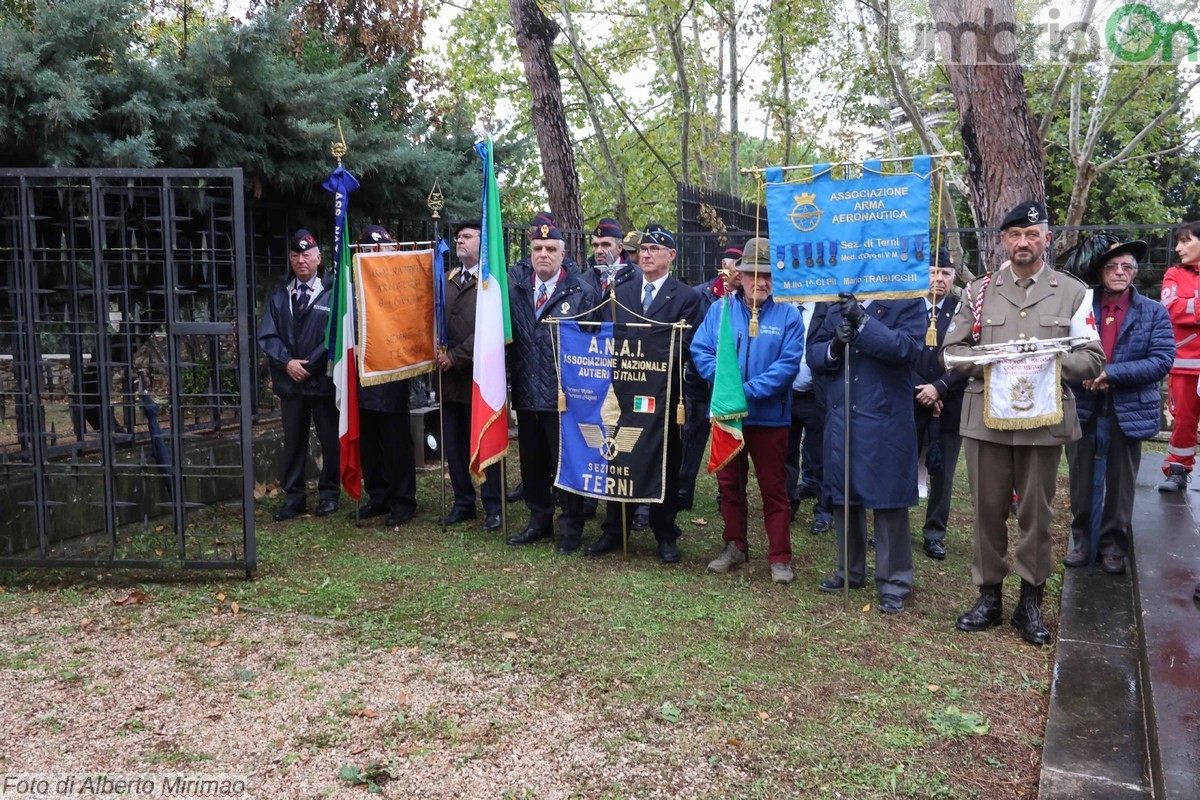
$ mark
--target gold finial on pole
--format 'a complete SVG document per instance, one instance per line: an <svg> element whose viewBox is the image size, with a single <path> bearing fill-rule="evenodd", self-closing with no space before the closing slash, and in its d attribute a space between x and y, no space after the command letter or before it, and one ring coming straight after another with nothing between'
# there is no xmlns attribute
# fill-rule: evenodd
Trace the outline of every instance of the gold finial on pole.
<svg viewBox="0 0 1200 800"><path fill-rule="evenodd" d="M340 119L337 120L337 130L340 141L332 142L330 150L332 155L340 162L344 157L348 149L341 124Z"/></svg>
<svg viewBox="0 0 1200 800"><path fill-rule="evenodd" d="M444 196L440 188L440 177L435 177L435 182L428 195L427 200L427 206L430 210L432 219L440 219L440 212L444 207Z"/></svg>

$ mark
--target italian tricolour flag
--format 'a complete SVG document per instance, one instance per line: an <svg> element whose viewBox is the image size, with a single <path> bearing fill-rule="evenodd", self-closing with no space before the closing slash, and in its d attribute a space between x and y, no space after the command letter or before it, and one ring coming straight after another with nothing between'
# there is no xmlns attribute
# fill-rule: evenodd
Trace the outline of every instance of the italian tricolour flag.
<svg viewBox="0 0 1200 800"><path fill-rule="evenodd" d="M710 408L712 431L708 472L715 472L726 466L744 448L743 419L749 414L730 317L730 294L725 294L721 301L715 373Z"/></svg>
<svg viewBox="0 0 1200 800"><path fill-rule="evenodd" d="M352 257L348 237L348 194L359 186L357 180L339 165L324 186L335 195L335 228L334 251L336 270L332 312L327 337L331 361L336 403L339 412L340 474L343 488L352 499L359 500L362 493L361 457L357 392L358 386L355 350L355 314L351 266Z"/></svg>
<svg viewBox="0 0 1200 800"><path fill-rule="evenodd" d="M475 146L484 163L479 279L477 284L473 368L473 384L470 443L470 472L477 483L484 482L486 468L504 458L508 450L508 429L504 345L512 340L508 303L507 266L498 188L496 181L491 137Z"/></svg>

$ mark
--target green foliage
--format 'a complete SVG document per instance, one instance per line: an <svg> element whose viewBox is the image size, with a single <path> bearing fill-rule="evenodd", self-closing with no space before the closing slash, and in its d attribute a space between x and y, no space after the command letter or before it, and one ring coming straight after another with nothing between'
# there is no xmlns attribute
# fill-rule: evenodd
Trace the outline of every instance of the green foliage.
<svg viewBox="0 0 1200 800"><path fill-rule="evenodd" d="M944 708L928 712L926 716L927 721L942 735L951 738L961 738L968 735L981 735L988 732L990 725L982 715L974 712L965 712L955 705L949 705Z"/></svg>

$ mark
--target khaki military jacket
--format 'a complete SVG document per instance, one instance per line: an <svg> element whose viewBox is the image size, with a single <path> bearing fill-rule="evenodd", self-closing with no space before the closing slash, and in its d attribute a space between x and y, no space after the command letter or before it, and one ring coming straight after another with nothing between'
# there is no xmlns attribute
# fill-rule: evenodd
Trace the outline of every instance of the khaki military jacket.
<svg viewBox="0 0 1200 800"><path fill-rule="evenodd" d="M967 285L959 311L946 334L943 355L967 356L974 344L995 344L1035 338L1043 340L1069 336L1072 316L1085 300L1088 287L1072 276L1046 267L1028 291L1018 286L1010 267L1006 265L994 273L984 292L978 342L973 335L974 316L972 304L977 295L981 278ZM1009 445L1054 445L1076 440L1081 434L1075 407L1075 399L1066 382L1094 379L1104 370L1105 361L1103 349L1098 339L1062 356L1061 372L1063 405L1063 418L1059 424L1024 430L995 430L985 426L984 367L968 362L955 365L953 369L968 376L964 397L960 432L963 437Z"/></svg>

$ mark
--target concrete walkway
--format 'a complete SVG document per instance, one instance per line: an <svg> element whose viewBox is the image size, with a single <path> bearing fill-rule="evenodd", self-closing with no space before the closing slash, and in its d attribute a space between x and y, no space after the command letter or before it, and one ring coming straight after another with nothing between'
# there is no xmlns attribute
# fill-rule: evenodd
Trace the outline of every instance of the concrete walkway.
<svg viewBox="0 0 1200 800"><path fill-rule="evenodd" d="M1200 610L1191 598L1196 583L1200 581L1200 484L1181 494L1160 495L1155 488L1161 476L1159 455L1147 453L1139 474L1134 509L1134 548L1129 575L1088 574L1085 568L1065 571L1058 641L1039 792L1039 798L1158 798L1162 800L1194 800L1200 797Z"/></svg>

